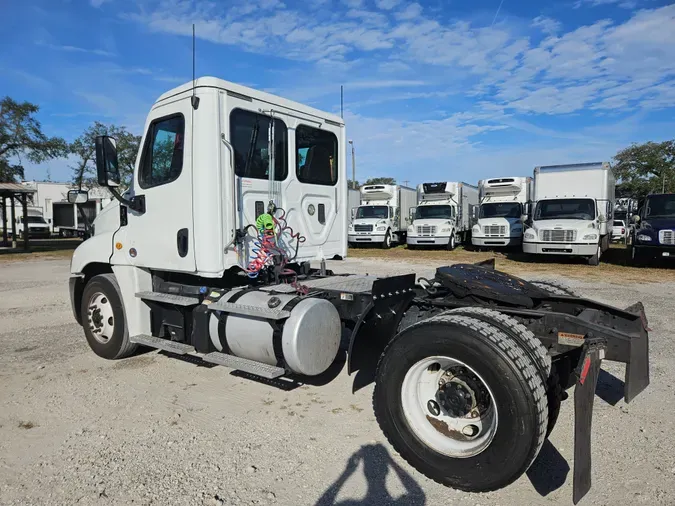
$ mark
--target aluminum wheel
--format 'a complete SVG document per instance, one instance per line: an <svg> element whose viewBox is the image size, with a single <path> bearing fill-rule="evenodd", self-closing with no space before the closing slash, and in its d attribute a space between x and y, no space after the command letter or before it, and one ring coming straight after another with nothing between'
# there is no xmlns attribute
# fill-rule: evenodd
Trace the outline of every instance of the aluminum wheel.
<svg viewBox="0 0 675 506"><path fill-rule="evenodd" d="M461 361L443 356L434 356L423 359L411 367L406 374L401 389L401 397L404 414L410 427L420 440L437 452L455 458L465 458L475 456L487 448L495 435L498 424L498 415L492 392L489 387L477 373Z"/></svg>
<svg viewBox="0 0 675 506"><path fill-rule="evenodd" d="M87 318L87 322L95 339L102 344L106 344L112 338L114 331L114 324L113 309L109 299L106 295L100 292L96 292L91 297L88 305Z"/></svg>

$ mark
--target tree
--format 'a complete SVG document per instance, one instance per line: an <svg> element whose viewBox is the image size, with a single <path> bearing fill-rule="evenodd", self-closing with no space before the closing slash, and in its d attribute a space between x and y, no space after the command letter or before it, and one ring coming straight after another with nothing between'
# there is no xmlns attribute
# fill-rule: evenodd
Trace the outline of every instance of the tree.
<svg viewBox="0 0 675 506"><path fill-rule="evenodd" d="M389 185L393 185L397 184L395 178L387 177L378 177L376 178L372 178L368 179L365 183L365 185L372 185L381 184Z"/></svg>
<svg viewBox="0 0 675 506"><path fill-rule="evenodd" d="M60 137L48 137L43 133L40 122L33 116L40 110L38 106L27 102L19 103L7 96L0 101L0 182L16 182L24 177L24 168L22 164L22 157L31 162L38 163L51 159L62 157L67 154L67 143Z"/></svg>
<svg viewBox="0 0 675 506"><path fill-rule="evenodd" d="M359 189L361 185L358 181L354 181L350 179L348 179L348 188L351 189Z"/></svg>
<svg viewBox="0 0 675 506"><path fill-rule="evenodd" d="M121 179L121 185L123 189L129 188L133 174L134 167L140 144L141 137L128 132L124 126L106 125L97 121L92 125L81 135L71 143L69 147L71 154L75 155L76 159L75 165L71 167L73 172L73 183L79 187L91 187L97 185L97 177L95 163L95 137L101 135L107 135L113 137L116 141L117 147L118 163Z"/></svg>
<svg viewBox="0 0 675 506"><path fill-rule="evenodd" d="M651 192L675 192L675 139L658 143L652 142L641 144L634 144L618 152L614 157L614 173L618 181L617 192L620 196L635 197L643 197Z"/></svg>

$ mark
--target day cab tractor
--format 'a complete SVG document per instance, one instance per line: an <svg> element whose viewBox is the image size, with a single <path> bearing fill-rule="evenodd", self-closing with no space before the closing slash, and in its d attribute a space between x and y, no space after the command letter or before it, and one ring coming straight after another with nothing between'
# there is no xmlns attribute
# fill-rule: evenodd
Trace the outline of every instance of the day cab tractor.
<svg viewBox="0 0 675 506"><path fill-rule="evenodd" d="M324 260L346 256L348 221L345 124L341 118L303 105L215 78L201 78L163 94L149 112L130 188L121 197L115 140L108 137L96 138L96 160L99 184L108 187L117 201L105 207L93 223L93 234L76 249L71 264L70 293L74 313L93 352L106 359L125 359L141 345L223 366L264 379L314 377L326 372L339 354L343 336L347 336L347 370L355 373L363 345L381 346L373 393L376 419L393 448L421 473L447 486L473 492L493 490L508 486L529 468L554 425L566 390L575 388L574 503L589 491L591 478L591 421L595 388L602 359L627 363L624 398L629 402L649 384L647 319L640 303L623 310L572 295L554 284L528 282L495 270L493 262L439 267L433 280L414 276L337 275L327 269ZM87 193L75 190L68 195L71 202L86 202Z"/></svg>

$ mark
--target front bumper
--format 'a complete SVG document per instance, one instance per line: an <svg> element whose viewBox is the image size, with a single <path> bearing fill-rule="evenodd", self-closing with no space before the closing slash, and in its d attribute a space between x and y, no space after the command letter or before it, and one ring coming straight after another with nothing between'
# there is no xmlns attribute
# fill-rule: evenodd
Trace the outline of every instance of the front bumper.
<svg viewBox="0 0 675 506"><path fill-rule="evenodd" d="M385 232L380 235L373 234L367 233L369 234L348 234L348 243L383 243L385 239Z"/></svg>
<svg viewBox="0 0 675 506"><path fill-rule="evenodd" d="M412 236L408 235L406 239L407 244L412 245L426 246L439 245L448 245L450 241L450 236L432 236L428 237L422 236Z"/></svg>
<svg viewBox="0 0 675 506"><path fill-rule="evenodd" d="M638 243L633 242L632 247L634 248L642 254L654 257L675 257L675 246L669 245L650 245Z"/></svg>
<svg viewBox="0 0 675 506"><path fill-rule="evenodd" d="M522 244L522 236L512 237L478 237L472 234L472 244L475 246L483 246L487 247L496 246L516 246Z"/></svg>
<svg viewBox="0 0 675 506"><path fill-rule="evenodd" d="M523 241L523 249L524 253L537 254L576 255L581 256L592 256L596 254L598 247L598 243L555 243L549 242L545 243L541 242L527 242Z"/></svg>

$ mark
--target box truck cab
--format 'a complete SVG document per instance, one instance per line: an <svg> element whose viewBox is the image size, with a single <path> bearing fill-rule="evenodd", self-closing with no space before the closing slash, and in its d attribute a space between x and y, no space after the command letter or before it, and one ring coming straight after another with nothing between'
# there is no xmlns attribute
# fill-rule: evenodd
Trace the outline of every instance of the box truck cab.
<svg viewBox="0 0 675 506"><path fill-rule="evenodd" d="M659 257L675 257L675 194L653 194L647 196L638 214L633 217L634 227L629 238L631 258L634 263L638 263Z"/></svg>
<svg viewBox="0 0 675 506"><path fill-rule="evenodd" d="M479 247L495 247L520 246L522 242L523 224L529 211L531 182L533 178L527 177L503 177L501 178L487 179L479 181L479 188L480 204L478 222L472 229L472 245Z"/></svg>
<svg viewBox="0 0 675 506"><path fill-rule="evenodd" d="M407 243L409 248L413 249L420 246L444 246L451 250L455 248L458 243L469 243L473 218L474 209L478 204L478 191L477 187L461 182L431 182L418 184L417 193L418 204L415 212L411 214L412 222L407 231Z"/></svg>
<svg viewBox="0 0 675 506"><path fill-rule="evenodd" d="M549 254L581 256L586 258L590 265L598 265L601 256L609 247L615 201L615 180L610 164L606 162L536 167L534 173L534 208L523 238L523 252L530 254Z"/></svg>
<svg viewBox="0 0 675 506"><path fill-rule="evenodd" d="M410 209L415 207L415 190L406 187L397 185L378 184L361 186L361 203L357 208L352 210L352 221L349 227L349 232L348 236L350 245L365 244L376 244L386 249L394 243L404 242L406 233L406 221Z"/></svg>

